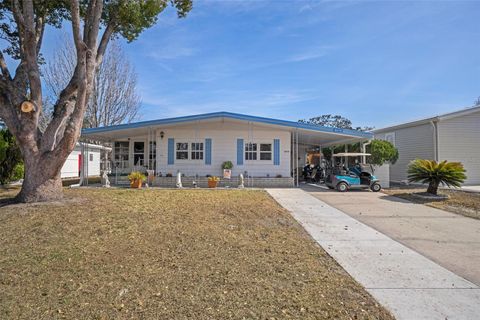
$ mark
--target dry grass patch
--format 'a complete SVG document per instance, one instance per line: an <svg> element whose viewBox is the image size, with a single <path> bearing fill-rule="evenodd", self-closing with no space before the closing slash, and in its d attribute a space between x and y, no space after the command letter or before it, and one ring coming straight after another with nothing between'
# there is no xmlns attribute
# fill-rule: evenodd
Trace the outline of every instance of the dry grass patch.
<svg viewBox="0 0 480 320"><path fill-rule="evenodd" d="M51 204L3 206L0 210L0 319L7 319L128 319L333 319L393 319L384 309L305 233L289 214L275 203L265 192L242 190L186 190L74 189L65 191L67 202ZM0 199L14 195L18 190L3 190Z"/></svg>
<svg viewBox="0 0 480 320"><path fill-rule="evenodd" d="M396 186L389 189L384 189L383 192L387 194L402 198L412 202L426 205L454 213L463 215L471 218L480 219L480 193L467 192L459 190L453 190L439 189L438 193L442 195L446 195L450 198L441 201L435 200L433 201L420 199L411 195L413 193L425 192L426 188L421 188L409 186Z"/></svg>

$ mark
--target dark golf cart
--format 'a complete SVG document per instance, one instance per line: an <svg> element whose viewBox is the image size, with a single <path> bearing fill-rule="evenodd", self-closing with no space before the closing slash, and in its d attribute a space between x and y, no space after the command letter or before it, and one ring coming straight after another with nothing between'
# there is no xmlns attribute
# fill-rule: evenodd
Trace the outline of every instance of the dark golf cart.
<svg viewBox="0 0 480 320"><path fill-rule="evenodd" d="M372 165L360 163L356 160L354 165L348 168L349 163L348 158L351 157L365 157L371 155L367 153L340 153L332 155L332 164L329 168L326 176L325 183L328 188L337 190L340 192L345 192L351 189L369 189L375 192L381 191L381 186L379 180L374 175L374 169Z"/></svg>

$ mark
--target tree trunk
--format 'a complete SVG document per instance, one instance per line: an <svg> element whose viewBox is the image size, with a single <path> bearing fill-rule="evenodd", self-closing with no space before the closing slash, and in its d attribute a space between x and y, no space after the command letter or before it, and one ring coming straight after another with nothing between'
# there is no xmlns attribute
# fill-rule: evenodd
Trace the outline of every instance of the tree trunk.
<svg viewBox="0 0 480 320"><path fill-rule="evenodd" d="M427 193L434 194L432 195L437 195L439 184L439 182L435 181L431 181L429 184L427 191Z"/></svg>
<svg viewBox="0 0 480 320"><path fill-rule="evenodd" d="M25 159L25 173L24 180L21 191L17 196L17 201L29 203L34 202L56 201L63 198L63 190L61 176L61 168L66 159L62 161L59 159L52 160L47 157L33 157L35 158Z"/></svg>

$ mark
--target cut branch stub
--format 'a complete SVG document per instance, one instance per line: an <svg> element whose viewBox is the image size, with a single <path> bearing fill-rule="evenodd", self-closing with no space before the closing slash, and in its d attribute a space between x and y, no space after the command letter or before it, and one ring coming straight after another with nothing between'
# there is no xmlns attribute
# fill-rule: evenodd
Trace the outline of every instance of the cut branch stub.
<svg viewBox="0 0 480 320"><path fill-rule="evenodd" d="M22 112L27 113L34 111L38 110L37 109L35 105L35 104L30 101L23 101L20 107Z"/></svg>

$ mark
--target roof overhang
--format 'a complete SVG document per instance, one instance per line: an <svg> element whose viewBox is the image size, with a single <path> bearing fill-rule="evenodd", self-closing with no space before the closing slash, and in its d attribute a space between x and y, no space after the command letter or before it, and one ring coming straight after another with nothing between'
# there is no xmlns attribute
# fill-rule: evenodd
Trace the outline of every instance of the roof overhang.
<svg viewBox="0 0 480 320"><path fill-rule="evenodd" d="M478 112L480 112L480 106L473 106L475 107L470 107L452 112L431 117L399 124L377 129L371 131L374 133L380 133L406 128L420 125L449 119L467 115Z"/></svg>
<svg viewBox="0 0 480 320"><path fill-rule="evenodd" d="M99 140L113 140L148 134L153 130L166 130L172 127L180 127L184 125L193 124L197 126L209 124L211 128L227 121L232 122L245 123L245 122L253 124L257 127L270 128L275 128L289 131L298 135L298 139L301 144L326 146L356 142L371 139L374 134L355 130L326 127L303 123L291 121L246 115L227 112L212 113L148 121L97 128L91 128L82 130L82 137Z"/></svg>

